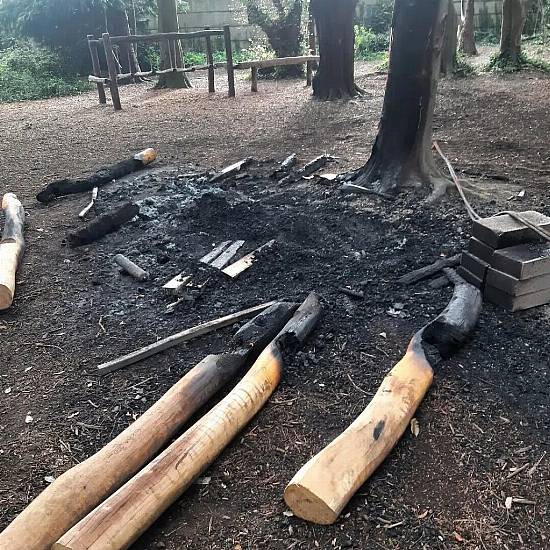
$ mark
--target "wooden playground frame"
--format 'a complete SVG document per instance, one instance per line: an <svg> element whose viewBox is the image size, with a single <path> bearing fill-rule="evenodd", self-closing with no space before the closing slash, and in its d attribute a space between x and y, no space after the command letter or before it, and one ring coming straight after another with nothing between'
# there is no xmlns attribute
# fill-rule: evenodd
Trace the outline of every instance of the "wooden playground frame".
<svg viewBox="0 0 550 550"><path fill-rule="evenodd" d="M235 70L251 69L251 92L258 92L258 69L270 67L307 64L307 76L306 85L311 86L314 63L319 62L319 57L315 55L249 61L234 64L232 48L230 27L225 25L222 29L206 29L199 31L184 33L176 32L141 35L112 36L108 33L103 33L101 38L97 39L92 35L87 35L88 46L91 57L93 74L88 76L88 80L96 84L100 104L106 104L105 86L109 87L115 112L122 109L118 81L134 77L146 77L176 72L194 72L200 70L208 70L208 93L215 93L214 68L226 67L228 82L228 97L235 97ZM135 45L150 42L165 43L169 54L170 67L166 69L124 73L118 73L118 65L113 46L124 44ZM181 57L177 55L177 43L182 40L204 38L206 42L206 53L207 63L203 65L184 67ZM214 63L212 43L212 37L223 36L226 55L226 63ZM100 44L104 49L108 72L108 77L102 77L99 54ZM315 45L310 39L310 51L315 52Z"/></svg>

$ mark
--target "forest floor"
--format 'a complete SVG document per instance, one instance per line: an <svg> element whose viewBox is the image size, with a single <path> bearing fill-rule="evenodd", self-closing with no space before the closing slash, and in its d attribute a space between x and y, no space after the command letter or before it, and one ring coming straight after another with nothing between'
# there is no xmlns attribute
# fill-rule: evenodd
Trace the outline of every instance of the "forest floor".
<svg viewBox="0 0 550 550"><path fill-rule="evenodd" d="M471 225L456 195L430 208L408 193L390 202L367 196L342 195L334 183L316 179L281 186L267 176L274 164L295 151L301 164L326 151L340 159L326 171L339 172L361 165L368 157L377 130L386 75L369 74L361 64L357 78L366 95L350 102L314 102L301 81L260 81L258 94L249 92L249 82L239 79L236 99L226 98L222 72L218 94L207 95L204 78L196 79L193 90L153 91L149 83L121 88L123 112L98 106L94 95L0 106L2 189L19 194L28 214L26 251L13 308L0 315L0 528L5 527L53 478L94 452L127 426L205 355L223 350L233 329L227 328L101 378L96 375L96 365L185 328L275 298L303 299L312 289L321 295L324 315L303 351L290 360L282 383L261 412L203 475L211 478L209 485L194 485L134 544L136 549L312 549L316 548L543 549L550 546L550 305L513 315L487 303L471 341L453 358L437 368L434 383L416 415L421 429L417 438L408 431L386 461L352 500L334 526L315 526L284 514L283 488L300 466L341 432L365 408L386 373L403 354L411 335L446 306L451 289L431 290L425 282L406 288L396 283L396 276L460 251L467 243ZM441 82L433 133L457 169L465 171L479 191L472 201L481 214L490 215L506 209L550 211L550 78L538 72L504 76L484 75ZM91 246L71 250L61 244L67 231L80 225L77 214L90 198L81 194L43 206L33 196L52 178L79 174L124 158L150 145L159 150L159 162L150 170L101 189L98 209L106 209L129 197L142 201L142 216ZM278 244L238 280L210 283L200 298L167 314L166 305L172 300L160 291L162 284L216 244L227 239L246 239L244 253L273 238ZM186 174L215 169L249 156L257 159L245 177L207 188L196 187ZM152 281L140 284L120 274L111 260L120 251L151 272ZM337 290L342 286L365 291L365 300L352 300ZM509 496L526 498L535 504L504 506Z"/></svg>

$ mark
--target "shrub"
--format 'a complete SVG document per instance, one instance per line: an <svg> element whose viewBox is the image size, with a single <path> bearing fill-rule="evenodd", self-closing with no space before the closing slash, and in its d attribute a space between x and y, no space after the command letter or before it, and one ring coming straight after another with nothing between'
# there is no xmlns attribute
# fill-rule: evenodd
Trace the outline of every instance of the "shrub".
<svg viewBox="0 0 550 550"><path fill-rule="evenodd" d="M389 47L389 38L387 34L380 34L373 31L362 26L356 25L355 28L355 55L356 59L368 60L378 56L374 54L387 51Z"/></svg>
<svg viewBox="0 0 550 550"><path fill-rule="evenodd" d="M526 69L537 70L545 72L550 72L550 64L543 61L528 57L525 53L521 53L517 63L506 57L502 57L499 53L495 53L490 59L489 63L486 68L486 70L502 73L511 73Z"/></svg>
<svg viewBox="0 0 550 550"><path fill-rule="evenodd" d="M88 83L73 76L68 75L59 56L51 50L23 42L15 42L0 51L0 102L9 102L38 99L75 94L91 89Z"/></svg>

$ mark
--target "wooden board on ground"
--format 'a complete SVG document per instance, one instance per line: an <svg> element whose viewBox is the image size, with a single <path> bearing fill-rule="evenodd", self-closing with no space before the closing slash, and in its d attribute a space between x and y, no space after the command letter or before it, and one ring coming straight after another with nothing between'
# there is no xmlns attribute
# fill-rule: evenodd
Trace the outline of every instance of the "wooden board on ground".
<svg viewBox="0 0 550 550"><path fill-rule="evenodd" d="M256 260L256 256L262 251L273 246L276 242L275 240L271 240L250 253L241 258L234 263L223 269L222 272L232 278L235 278L248 269L253 265Z"/></svg>
<svg viewBox="0 0 550 550"><path fill-rule="evenodd" d="M209 264L210 265L215 268L220 269L224 268L229 262L237 253L240 248L244 245L245 241L243 240L237 240L231 244L228 248Z"/></svg>

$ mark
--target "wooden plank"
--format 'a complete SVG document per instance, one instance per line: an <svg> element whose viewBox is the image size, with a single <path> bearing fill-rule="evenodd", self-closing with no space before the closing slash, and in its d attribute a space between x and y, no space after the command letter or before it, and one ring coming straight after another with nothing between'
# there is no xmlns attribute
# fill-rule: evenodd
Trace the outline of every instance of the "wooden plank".
<svg viewBox="0 0 550 550"><path fill-rule="evenodd" d="M543 291L550 288L550 274L542 275L523 280L518 279L508 274L493 268L489 268L487 274L486 285L495 288L513 296L519 296Z"/></svg>
<svg viewBox="0 0 550 550"><path fill-rule="evenodd" d="M230 245L232 241L225 241L220 244L216 246L213 250L208 253L198 260L201 263L210 264L214 260Z"/></svg>
<svg viewBox="0 0 550 550"><path fill-rule="evenodd" d="M228 82L228 97L235 97L235 82L234 67L232 50L231 35L230 28L227 24L224 28L224 40L226 55L226 63Z"/></svg>
<svg viewBox="0 0 550 550"><path fill-rule="evenodd" d="M182 290L191 280L191 276L186 274L183 272L174 277L164 285L162 288L170 292L175 294L179 294Z"/></svg>
<svg viewBox="0 0 550 550"><path fill-rule="evenodd" d="M298 56L296 57L289 57L266 60L255 60L237 63L234 68L239 70L244 69L251 69L252 67L261 68L267 68L279 66L296 65L307 63L308 61L315 62L320 60L319 56Z"/></svg>
<svg viewBox="0 0 550 550"><path fill-rule="evenodd" d="M98 79L95 83L96 83L97 87L99 102L101 104L106 104L106 98L104 86L105 82L100 82L99 79L101 75L100 63L98 53L98 42L95 40L93 40L93 35L87 35L89 51L91 56L93 76Z"/></svg>
<svg viewBox="0 0 550 550"><path fill-rule="evenodd" d="M254 315L266 309L276 302L273 301L243 310L208 322L198 325L175 334L121 357L99 365L97 369L100 374L109 373L135 363L179 344L209 333L233 324L241 320Z"/></svg>
<svg viewBox="0 0 550 550"><path fill-rule="evenodd" d="M220 256L210 263L211 266L220 269L224 268L229 262L236 254L240 248L244 245L245 241L243 240L237 240L226 249Z"/></svg>
<svg viewBox="0 0 550 550"><path fill-rule="evenodd" d="M103 33L102 37L109 74L109 84L114 110L117 111L122 109L121 104L117 79L117 67L114 55L112 44L109 33Z"/></svg>
<svg viewBox="0 0 550 550"><path fill-rule="evenodd" d="M243 257L236 262L223 269L222 272L232 278L236 278L238 276L243 272L251 267L256 260L256 255L263 250L269 248L275 244L276 240L271 240L258 248L252 252Z"/></svg>
<svg viewBox="0 0 550 550"><path fill-rule="evenodd" d="M115 549L129 548L135 540L149 528L153 523L193 482L218 456L263 407L279 384L288 355L301 347L316 325L320 315L321 308L317 296L311 294L274 340L269 343L247 373L225 397L153 460L117 491L66 533L52 546L52 550Z"/></svg>
<svg viewBox="0 0 550 550"><path fill-rule="evenodd" d="M139 43L158 42L164 40L179 40L203 38L209 36L223 36L224 31L220 29L211 29L209 30L197 31L185 33L174 32L166 33L154 33L146 35L137 35L117 36L111 37L112 44Z"/></svg>
<svg viewBox="0 0 550 550"><path fill-rule="evenodd" d="M413 271L404 275L397 280L399 283L406 284L411 284L436 274L441 271L446 267L454 267L460 264L461 258L461 253L448 258L443 258L438 260L432 264Z"/></svg>

